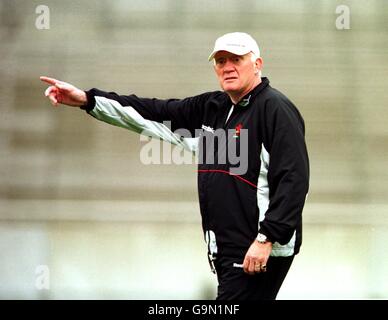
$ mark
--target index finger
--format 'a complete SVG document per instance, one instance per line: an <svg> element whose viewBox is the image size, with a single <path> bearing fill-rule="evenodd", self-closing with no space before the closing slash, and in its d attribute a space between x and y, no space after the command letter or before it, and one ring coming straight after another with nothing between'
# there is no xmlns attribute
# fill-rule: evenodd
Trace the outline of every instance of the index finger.
<svg viewBox="0 0 388 320"><path fill-rule="evenodd" d="M243 269L245 273L249 273L249 268L250 262L248 258L246 257L245 256L243 263Z"/></svg>
<svg viewBox="0 0 388 320"><path fill-rule="evenodd" d="M44 76L40 76L40 80L50 84L55 85L55 84L60 82L60 81L53 78L48 77Z"/></svg>

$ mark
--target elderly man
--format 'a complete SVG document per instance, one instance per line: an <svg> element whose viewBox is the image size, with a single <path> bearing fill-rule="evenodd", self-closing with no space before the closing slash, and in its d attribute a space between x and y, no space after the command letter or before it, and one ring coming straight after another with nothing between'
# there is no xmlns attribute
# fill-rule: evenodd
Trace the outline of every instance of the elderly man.
<svg viewBox="0 0 388 320"><path fill-rule="evenodd" d="M302 214L309 183L309 164L304 135L304 122L298 110L288 98L270 86L267 78L260 76L263 62L257 42L249 34L236 32L226 34L217 39L208 60L213 62L222 91L210 92L188 98L167 100L140 98L135 95L120 95L95 89L84 91L64 82L46 77L40 79L52 85L44 92L54 106L60 103L81 108L97 119L140 133L166 140L202 155L198 168L198 187L203 231L208 247L209 264L217 274L219 285L216 299L225 300L235 299L244 300L275 299L295 256L299 251L302 238ZM242 170L236 173L236 163L224 155L233 147L240 148L240 164L245 163ZM216 145L214 139L215 132L224 132L225 145ZM183 137L171 131L184 128L191 133L191 137ZM172 128L166 127L162 121L170 121Z"/></svg>

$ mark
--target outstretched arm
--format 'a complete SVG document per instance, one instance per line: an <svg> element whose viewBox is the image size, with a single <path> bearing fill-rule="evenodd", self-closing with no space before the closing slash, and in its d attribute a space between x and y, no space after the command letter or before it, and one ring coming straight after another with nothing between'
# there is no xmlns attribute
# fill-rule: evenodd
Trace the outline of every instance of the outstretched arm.
<svg viewBox="0 0 388 320"><path fill-rule="evenodd" d="M46 89L45 94L54 106L58 106L59 103L74 107L80 107L88 111L88 113L97 119L115 126L121 127L143 135L160 139L182 147L185 149L195 153L198 146L198 140L188 135L184 137L174 133L164 124L159 121L154 121L153 117L163 120L163 116L159 116L168 112L162 112L162 108L169 109L165 107L165 101L154 99L142 99L135 96L120 96L114 93L106 92L96 89L92 89L86 92L77 88L71 84L52 78L43 76L39 78L44 82L52 85ZM183 113L184 110L179 111L178 109L186 105L182 104L180 107L179 101L171 100L171 103L176 103L176 114Z"/></svg>
<svg viewBox="0 0 388 320"><path fill-rule="evenodd" d="M113 104L120 108L132 107L145 119L158 122L170 121L172 130L181 129L188 129L193 137L196 133L195 130L200 129L202 124L207 102L213 97L219 93L214 93L210 92L183 99L171 99L141 98L133 94L127 95L119 95L114 92L107 92L95 88L85 91L81 90L70 84L53 78L42 76L41 80L51 85L45 92L45 94L53 105L63 104L75 107L80 107L90 113L96 106L96 102L100 97L107 99L109 107ZM100 103L100 107L103 107L103 103ZM114 103L115 100L118 104Z"/></svg>
<svg viewBox="0 0 388 320"><path fill-rule="evenodd" d="M85 105L87 102L87 97L85 92L68 83L52 78L44 76L40 76L40 80L47 83L52 85L46 89L45 94L49 99L53 106L58 106L58 104L62 104L74 107L79 107Z"/></svg>

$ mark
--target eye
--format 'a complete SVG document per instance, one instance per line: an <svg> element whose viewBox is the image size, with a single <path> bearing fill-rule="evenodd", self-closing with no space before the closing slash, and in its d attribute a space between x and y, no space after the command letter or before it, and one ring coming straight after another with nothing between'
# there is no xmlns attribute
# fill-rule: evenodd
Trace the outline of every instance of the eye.
<svg viewBox="0 0 388 320"><path fill-rule="evenodd" d="M233 56L233 62L236 64L242 63L240 62L243 60L241 56L235 56L234 58Z"/></svg>
<svg viewBox="0 0 388 320"><path fill-rule="evenodd" d="M224 58L219 58L215 60L217 66L218 65L223 65L225 63L226 59Z"/></svg>

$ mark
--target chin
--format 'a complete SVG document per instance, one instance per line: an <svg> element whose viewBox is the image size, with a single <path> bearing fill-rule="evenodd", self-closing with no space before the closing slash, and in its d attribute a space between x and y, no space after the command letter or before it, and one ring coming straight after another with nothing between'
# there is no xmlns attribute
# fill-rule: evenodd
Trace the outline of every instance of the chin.
<svg viewBox="0 0 388 320"><path fill-rule="evenodd" d="M240 86L236 84L224 84L222 87L225 92L237 92L241 90Z"/></svg>

